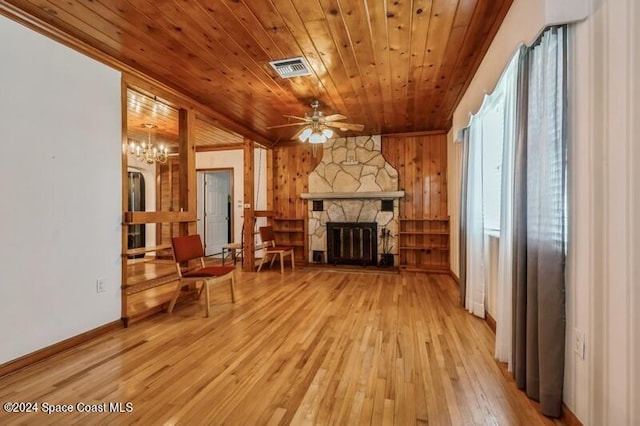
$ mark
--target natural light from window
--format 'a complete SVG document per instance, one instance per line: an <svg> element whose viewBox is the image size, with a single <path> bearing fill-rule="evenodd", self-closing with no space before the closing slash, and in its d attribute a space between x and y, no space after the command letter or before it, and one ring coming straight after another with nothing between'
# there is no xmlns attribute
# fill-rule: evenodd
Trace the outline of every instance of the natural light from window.
<svg viewBox="0 0 640 426"><path fill-rule="evenodd" d="M482 130L483 150L482 154L483 162L483 202L484 224L485 230L489 233L499 233L500 227L502 162L504 133L504 96L500 93L494 93L488 100L482 116Z"/></svg>

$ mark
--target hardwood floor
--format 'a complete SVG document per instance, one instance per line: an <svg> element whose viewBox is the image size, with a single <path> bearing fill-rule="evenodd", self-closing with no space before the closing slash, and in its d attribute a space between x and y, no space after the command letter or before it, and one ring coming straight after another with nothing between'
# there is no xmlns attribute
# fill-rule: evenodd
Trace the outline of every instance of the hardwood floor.
<svg viewBox="0 0 640 426"><path fill-rule="evenodd" d="M0 380L0 401L72 404L74 413L0 414L0 424L182 424L319 424L544 425L561 424L538 415L535 405L524 396L507 377L503 368L493 360L493 336L485 322L470 315L458 306L458 288L448 275L358 273L300 268L282 275L276 269L259 273L239 273L236 288L237 304L231 304L227 286L213 288L211 318L204 318L198 302L179 304L173 314L160 314L148 320L98 338ZM75 413L78 401L88 404L132 402L131 413Z"/></svg>

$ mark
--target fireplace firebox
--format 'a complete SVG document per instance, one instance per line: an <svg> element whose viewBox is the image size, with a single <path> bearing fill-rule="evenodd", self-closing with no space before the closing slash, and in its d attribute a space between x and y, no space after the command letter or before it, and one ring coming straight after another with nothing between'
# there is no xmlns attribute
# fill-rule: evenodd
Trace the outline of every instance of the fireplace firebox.
<svg viewBox="0 0 640 426"><path fill-rule="evenodd" d="M327 222L327 263L332 264L376 265L377 265L377 222Z"/></svg>

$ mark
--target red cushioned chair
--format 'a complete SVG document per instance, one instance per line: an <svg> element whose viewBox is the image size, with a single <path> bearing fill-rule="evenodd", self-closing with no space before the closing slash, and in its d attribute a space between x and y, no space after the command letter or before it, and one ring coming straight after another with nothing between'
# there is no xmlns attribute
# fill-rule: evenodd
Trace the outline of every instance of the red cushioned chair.
<svg viewBox="0 0 640 426"><path fill-rule="evenodd" d="M204 289L205 295L205 317L209 317L209 307L210 303L209 286L220 282L229 281L232 301L235 304L235 296L234 292L235 280L234 272L236 267L230 266L213 266L205 267L204 258L204 250L200 236L197 234L184 236L172 238L172 244L174 257L178 274L180 279L176 287L175 293L169 305L168 312L172 312L181 290L187 284L200 282L202 283L198 293L198 300ZM190 261L199 259L199 266L194 268L189 268ZM181 264L187 262L187 269L183 268Z"/></svg>

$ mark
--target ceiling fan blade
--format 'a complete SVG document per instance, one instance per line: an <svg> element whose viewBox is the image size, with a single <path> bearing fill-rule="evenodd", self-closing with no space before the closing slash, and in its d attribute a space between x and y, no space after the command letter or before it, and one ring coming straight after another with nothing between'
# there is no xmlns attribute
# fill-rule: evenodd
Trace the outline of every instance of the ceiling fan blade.
<svg viewBox="0 0 640 426"><path fill-rule="evenodd" d="M361 131L364 129L364 125L360 124L347 123L339 122L328 122L324 125L331 127L342 129L357 131Z"/></svg>
<svg viewBox="0 0 640 426"><path fill-rule="evenodd" d="M289 123L287 124L271 126L266 127L266 129L271 129L287 127L298 126L304 125L307 123Z"/></svg>
<svg viewBox="0 0 640 426"><path fill-rule="evenodd" d="M347 117L343 115L339 114L334 114L327 116L323 117L325 121L333 121L346 119Z"/></svg>
<svg viewBox="0 0 640 426"><path fill-rule="evenodd" d="M283 115L283 117L291 119L301 120L306 122L311 120L307 117L301 117L289 115Z"/></svg>

